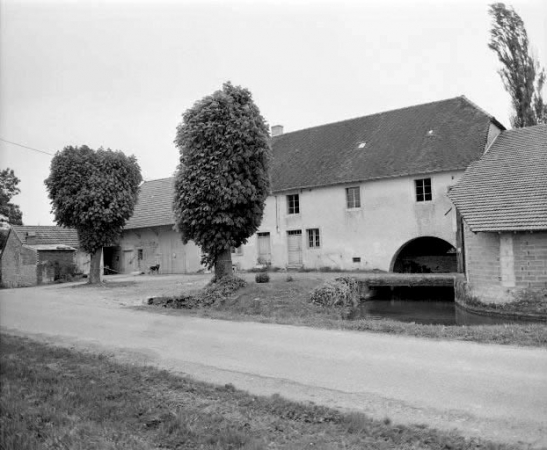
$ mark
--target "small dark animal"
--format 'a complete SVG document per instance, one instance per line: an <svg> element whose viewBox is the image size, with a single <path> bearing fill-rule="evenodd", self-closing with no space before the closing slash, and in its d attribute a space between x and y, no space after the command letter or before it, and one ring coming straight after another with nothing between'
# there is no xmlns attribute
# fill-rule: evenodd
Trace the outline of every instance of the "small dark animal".
<svg viewBox="0 0 547 450"><path fill-rule="evenodd" d="M150 266L150 273L153 274L155 274L153 273L159 274L160 264L155 264L157 265Z"/></svg>

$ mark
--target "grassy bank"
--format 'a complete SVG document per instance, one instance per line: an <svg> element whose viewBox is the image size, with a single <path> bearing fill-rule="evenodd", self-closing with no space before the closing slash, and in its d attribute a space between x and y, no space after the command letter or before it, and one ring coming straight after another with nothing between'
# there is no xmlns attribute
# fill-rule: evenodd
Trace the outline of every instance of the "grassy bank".
<svg viewBox="0 0 547 450"><path fill-rule="evenodd" d="M388 320L363 319L350 321L343 318L347 311L339 308L326 308L311 304L309 300L311 290L323 281L322 275L298 274L291 274L293 281L287 283L285 274L273 274L272 279L269 283L254 283L254 276L247 276L248 285L224 301L214 303L211 307L184 310L160 309L156 307L155 311L162 310L169 314L187 314L218 319L254 321L337 329L395 334L436 339L470 341L496 344L547 347L547 326L543 324L518 324L461 326L425 325Z"/></svg>
<svg viewBox="0 0 547 450"><path fill-rule="evenodd" d="M7 450L48 449L58 448L77 449L202 449L296 449L300 448L333 449L503 449L516 448L475 439L470 441L454 433L441 432L422 426L403 426L391 424L389 420L375 421L357 413L345 414L328 408L291 402L276 395L268 398L252 396L229 385L219 387L172 375L165 371L116 363L104 356L96 356L48 346L25 339L1 335L1 371L0 448Z"/></svg>
<svg viewBox="0 0 547 450"><path fill-rule="evenodd" d="M500 303L486 303L473 296L463 296L461 303L476 310L497 314L534 316L547 317L547 288L543 289L525 289L516 293L512 302Z"/></svg>

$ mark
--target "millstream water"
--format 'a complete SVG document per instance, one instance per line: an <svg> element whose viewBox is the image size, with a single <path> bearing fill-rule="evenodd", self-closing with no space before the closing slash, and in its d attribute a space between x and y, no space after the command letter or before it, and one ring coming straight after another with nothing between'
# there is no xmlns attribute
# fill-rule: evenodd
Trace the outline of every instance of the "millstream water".
<svg viewBox="0 0 547 450"><path fill-rule="evenodd" d="M417 287L411 288L398 287L394 288L378 288L371 299L362 301L361 305L348 314L348 320L369 319L390 319L405 322L413 322L419 324L455 325L493 325L513 323L530 323L511 319L480 315L471 313L458 306L454 300L454 289L450 287Z"/></svg>

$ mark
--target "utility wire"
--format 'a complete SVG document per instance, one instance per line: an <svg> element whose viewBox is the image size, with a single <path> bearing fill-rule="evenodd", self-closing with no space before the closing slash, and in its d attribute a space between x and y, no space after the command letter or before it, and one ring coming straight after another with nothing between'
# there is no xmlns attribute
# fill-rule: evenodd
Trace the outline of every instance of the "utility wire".
<svg viewBox="0 0 547 450"><path fill-rule="evenodd" d="M52 156L54 156L53 154L45 151L30 147L14 142L6 140L0 137L0 141L1 141L14 145L27 149L41 153Z"/></svg>

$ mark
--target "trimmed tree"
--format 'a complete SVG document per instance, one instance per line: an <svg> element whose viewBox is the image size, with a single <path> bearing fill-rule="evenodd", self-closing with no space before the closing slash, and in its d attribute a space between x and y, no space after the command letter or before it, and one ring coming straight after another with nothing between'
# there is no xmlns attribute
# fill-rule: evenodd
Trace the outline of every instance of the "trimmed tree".
<svg viewBox="0 0 547 450"><path fill-rule="evenodd" d="M250 236L256 232L262 220L266 198L270 190L269 173L270 150L268 128L248 90L228 82L219 90L197 102L183 114L183 122L178 126L175 142L180 151L180 160L175 179L174 212L176 229L181 233L184 244L192 239L202 250L202 264L214 269L217 280L232 272L231 249L245 243Z"/></svg>
<svg viewBox="0 0 547 450"><path fill-rule="evenodd" d="M20 193L20 189L17 186L20 181L15 175L12 169L8 168L0 171L0 213L7 217L9 224L18 225L22 225L22 213L18 205L11 203L10 200L16 195Z"/></svg>
<svg viewBox="0 0 547 450"><path fill-rule="evenodd" d="M543 103L542 92L546 78L545 71L537 60L530 55L528 36L522 20L512 7L507 8L504 3L495 3L490 5L489 12L493 20L490 32L490 41L488 45L497 55L502 67L498 72L506 90L510 94L513 111L510 124L515 128L531 126L547 122L547 105Z"/></svg>
<svg viewBox="0 0 547 450"><path fill-rule="evenodd" d="M75 228L78 232L81 247L91 255L89 283L93 284L101 281L100 267L103 247L113 245L118 238L126 222L131 216L138 198L139 186L142 180L139 166L134 156L126 156L123 152L100 149L96 151L86 146L77 147L67 146L52 158L50 175L45 181L56 222L61 226Z"/></svg>

